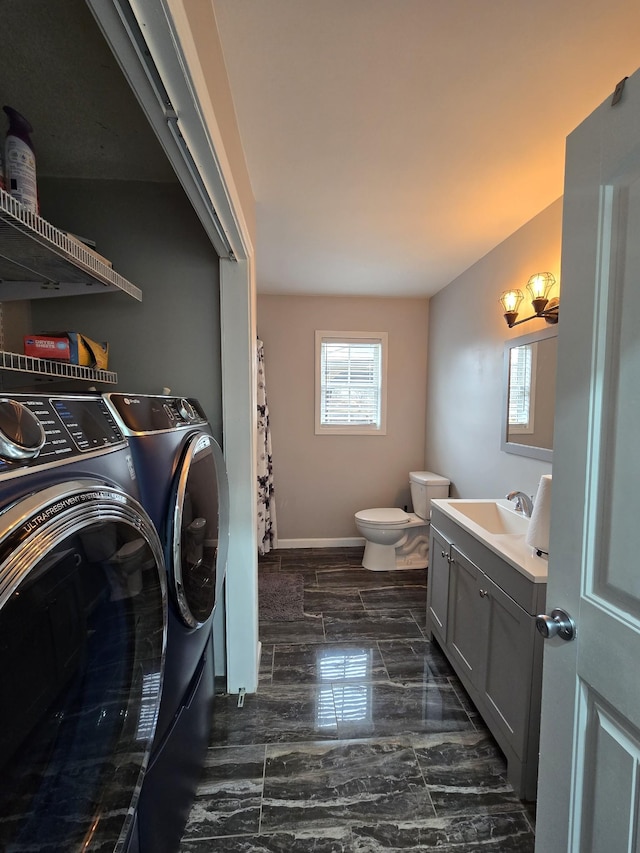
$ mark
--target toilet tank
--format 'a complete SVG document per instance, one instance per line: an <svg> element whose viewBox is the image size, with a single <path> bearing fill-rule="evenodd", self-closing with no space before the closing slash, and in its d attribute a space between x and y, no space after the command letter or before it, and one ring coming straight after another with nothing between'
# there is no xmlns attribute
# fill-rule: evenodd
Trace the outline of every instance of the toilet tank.
<svg viewBox="0 0 640 853"><path fill-rule="evenodd" d="M413 511L421 518L430 519L431 503L432 499L446 498L449 494L450 481L447 479L435 473L426 471L420 471L416 472L410 472L410 488L413 507Z"/></svg>

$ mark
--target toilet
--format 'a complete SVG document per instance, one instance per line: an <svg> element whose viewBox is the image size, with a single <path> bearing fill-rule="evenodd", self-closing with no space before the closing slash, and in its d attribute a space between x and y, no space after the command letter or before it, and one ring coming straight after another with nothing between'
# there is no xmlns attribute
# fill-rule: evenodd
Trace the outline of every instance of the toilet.
<svg viewBox="0 0 640 853"><path fill-rule="evenodd" d="M361 510L355 513L356 527L365 540L365 548L362 563L363 567L376 571L386 571L399 569L424 568L428 567L429 532L431 500L448 497L450 480L431 472L419 471L408 474L414 513L408 513L398 508L377 508Z"/></svg>

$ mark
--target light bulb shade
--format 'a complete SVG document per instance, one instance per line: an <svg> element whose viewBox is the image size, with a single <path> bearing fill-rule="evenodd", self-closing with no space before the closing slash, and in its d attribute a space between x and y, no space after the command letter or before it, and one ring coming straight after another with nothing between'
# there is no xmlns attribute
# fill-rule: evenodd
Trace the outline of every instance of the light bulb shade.
<svg viewBox="0 0 640 853"><path fill-rule="evenodd" d="M542 272L531 276L526 286L532 300L548 300L550 292L556 281L554 276L548 272Z"/></svg>
<svg viewBox="0 0 640 853"><path fill-rule="evenodd" d="M500 300L505 314L517 314L520 305L524 297L522 291L518 290L510 290L502 293Z"/></svg>

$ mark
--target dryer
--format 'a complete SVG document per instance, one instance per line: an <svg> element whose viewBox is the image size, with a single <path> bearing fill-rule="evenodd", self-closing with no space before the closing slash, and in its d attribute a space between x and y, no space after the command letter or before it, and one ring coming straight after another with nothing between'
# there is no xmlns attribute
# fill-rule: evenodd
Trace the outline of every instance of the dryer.
<svg viewBox="0 0 640 853"><path fill-rule="evenodd" d="M121 431L100 395L52 395L33 393L0 397L0 667L3 697L0 706L0 849L15 851L138 851L136 810L159 711L167 628L166 572L161 544L151 520L139 501L130 451Z"/></svg>
<svg viewBox="0 0 640 853"><path fill-rule="evenodd" d="M213 719L214 673L212 622L217 607L221 605L228 546L228 483L223 455L198 400L175 397L111 393L104 397L123 433L127 436L139 485L141 500L159 532L164 551L169 594L167 651L163 691L156 734L138 808L141 853L173 853L177 850L201 775Z"/></svg>

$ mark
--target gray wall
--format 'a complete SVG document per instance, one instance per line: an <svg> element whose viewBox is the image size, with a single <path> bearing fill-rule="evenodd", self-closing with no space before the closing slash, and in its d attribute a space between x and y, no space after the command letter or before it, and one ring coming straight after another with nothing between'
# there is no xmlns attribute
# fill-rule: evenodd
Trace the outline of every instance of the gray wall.
<svg viewBox="0 0 640 853"><path fill-rule="evenodd" d="M423 469L425 428L427 299L381 299L367 298L258 295L258 332L265 344L266 384L271 418L278 533L281 540L332 540L358 537L353 516L356 511L370 507L409 505L408 471ZM388 331L388 401L387 434L370 436L314 435L314 331L319 329L345 331Z"/></svg>
<svg viewBox="0 0 640 853"><path fill-rule="evenodd" d="M561 229L562 201L558 200L513 234L431 299L429 325L426 455L427 466L452 480L452 496L485 498L502 497L510 490L516 489L535 494L541 475L551 471L551 464L505 453L500 448L503 401L503 362L505 341L548 327L543 320L534 320L509 330L503 318L499 298L501 292L514 288L525 289L528 278L536 272L549 271L560 281ZM528 316L527 304L523 303L521 317Z"/></svg>
<svg viewBox="0 0 640 853"><path fill-rule="evenodd" d="M179 184L45 179L38 182L43 216L58 227L97 241L96 250L113 262L114 268L144 292L141 304L120 293L32 301L32 328L24 331L73 330L110 343L110 368L118 372L117 390L106 386L99 389L141 393L161 393L165 385L176 395L198 397L207 412L218 439L222 434L220 329L218 259Z"/></svg>

